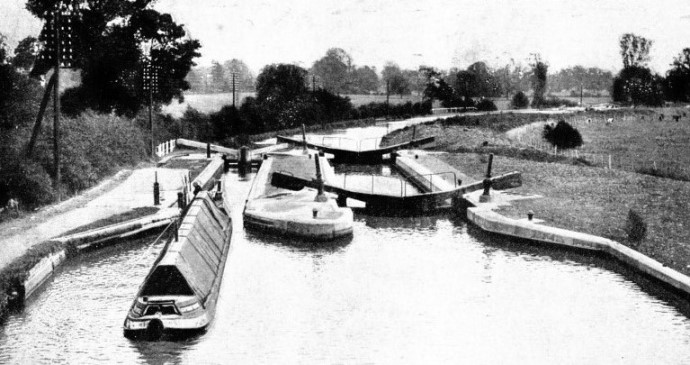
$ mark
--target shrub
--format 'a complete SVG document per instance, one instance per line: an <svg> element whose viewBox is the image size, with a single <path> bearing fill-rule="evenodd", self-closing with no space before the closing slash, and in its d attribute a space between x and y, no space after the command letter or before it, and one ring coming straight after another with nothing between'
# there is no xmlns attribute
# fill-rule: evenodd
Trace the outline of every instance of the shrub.
<svg viewBox="0 0 690 365"><path fill-rule="evenodd" d="M549 143L561 149L567 149L579 147L584 143L579 132L569 124L563 120L560 120L554 128L548 124L544 126L543 136Z"/></svg>
<svg viewBox="0 0 690 365"><path fill-rule="evenodd" d="M491 100L487 99L483 99L478 103L476 105L477 110L482 111L493 111L497 110L497 108L495 104Z"/></svg>
<svg viewBox="0 0 690 365"><path fill-rule="evenodd" d="M521 91L514 95L511 101L511 108L514 109L523 109L528 107L529 105L529 100L525 94Z"/></svg>
<svg viewBox="0 0 690 365"><path fill-rule="evenodd" d="M556 108L564 106L567 107L574 107L578 105L578 103L567 99L562 99L555 97L551 97L538 100L534 100L531 107L548 108ZM534 103L537 102L537 104Z"/></svg>
<svg viewBox="0 0 690 365"><path fill-rule="evenodd" d="M640 214L635 211L631 209L628 214L626 222L625 230L629 240L636 243L642 241L646 236L647 226Z"/></svg>

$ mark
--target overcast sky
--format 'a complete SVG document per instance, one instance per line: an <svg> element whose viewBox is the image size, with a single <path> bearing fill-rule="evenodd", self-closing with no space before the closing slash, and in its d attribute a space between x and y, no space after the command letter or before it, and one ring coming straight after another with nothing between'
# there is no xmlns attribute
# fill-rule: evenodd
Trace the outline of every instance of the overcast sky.
<svg viewBox="0 0 690 365"><path fill-rule="evenodd" d="M380 70L386 61L394 61L404 68L414 68L423 63L441 68L465 67L475 61L485 60L492 66L508 63L511 58L526 65L532 53L538 53L549 63L551 71L574 65L595 66L614 71L621 67L618 40L621 34L631 32L653 39L651 68L663 74L675 56L685 47L690 47L690 1L686 0L549 0L471 0L379 0L157 0L157 10L171 13L178 22L184 24L190 35L202 42L202 57L197 63L204 65L233 58L244 60L256 72L269 63L295 63L307 68L331 47L341 47L352 56L355 64L375 66ZM8 43L13 47L22 37L39 34L41 24L24 10L25 0L0 0L0 32L8 37Z"/></svg>

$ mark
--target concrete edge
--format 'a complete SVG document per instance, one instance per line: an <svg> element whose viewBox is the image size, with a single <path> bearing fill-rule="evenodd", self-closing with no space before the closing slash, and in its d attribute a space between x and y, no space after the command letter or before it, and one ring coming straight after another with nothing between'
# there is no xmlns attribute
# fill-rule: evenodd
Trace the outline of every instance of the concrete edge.
<svg viewBox="0 0 690 365"><path fill-rule="evenodd" d="M491 210L491 206L487 207L472 195L468 194L464 197L473 207L467 208L467 219L483 230L508 236L521 238L539 242L604 252L628 265L649 275L685 293L690 294L690 277L683 274L639 252L620 243L602 237L554 227L546 226L523 220L517 220L506 217Z"/></svg>

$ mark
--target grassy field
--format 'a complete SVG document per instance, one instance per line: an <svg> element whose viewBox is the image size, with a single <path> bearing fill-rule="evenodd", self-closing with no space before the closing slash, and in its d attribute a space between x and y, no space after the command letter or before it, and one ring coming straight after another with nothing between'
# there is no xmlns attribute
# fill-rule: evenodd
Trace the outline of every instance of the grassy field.
<svg viewBox="0 0 690 365"><path fill-rule="evenodd" d="M517 218L524 218L530 209L549 225L607 237L628 245L683 273L690 275L690 209L690 182L638 173L630 169L606 169L599 165L589 166L587 161L553 155L527 147L506 134L506 127L532 124L540 117L521 115L504 115L502 122L494 116L473 117L454 121L437 122L417 127L417 136L436 136L436 149L451 152L443 157L448 163L476 179L480 179L486 168L486 153L495 152L494 169L495 174L516 170L523 173L523 186L515 192L531 195L541 195L539 199L516 201L512 206L501 208L500 213ZM632 161L632 166L643 164L651 158L666 158L674 160L680 167L690 167L690 117L682 115L683 109L655 109L605 113L582 113L563 118L571 121L582 134L585 144L582 150L600 153L615 153ZM648 227L646 238L640 242L629 241L624 229L630 209L640 213ZM398 131L387 143L394 143L410 138L411 129ZM669 121L669 115L681 115L680 121ZM541 127L530 130L539 137ZM612 116L615 121L607 126L606 120ZM658 120L662 112L666 116L662 122ZM541 117L554 120L561 116Z"/></svg>
<svg viewBox="0 0 690 365"><path fill-rule="evenodd" d="M232 104L232 93L217 93L213 94L187 94L184 96L185 100L183 103L179 103L175 100L170 104L163 107L163 112L171 115L175 117L181 117L187 108L188 106L194 108L203 113L211 113L220 110L223 106ZM245 93L239 93L238 97L240 105L245 97L256 95L252 92Z"/></svg>
<svg viewBox="0 0 690 365"><path fill-rule="evenodd" d="M175 117L181 117L188 106L196 109L201 112L206 113L216 112L226 105L232 104L232 93L217 93L213 94L186 94L184 103L179 103L175 100L170 104L163 107L163 112L171 115ZM342 95L350 98L352 103L355 107L373 102L377 102L382 103L386 101L386 95ZM409 101L414 103L421 101L421 96L409 95L404 95L402 98L398 95L391 95L389 102L392 104L403 104ZM256 93L250 92L245 93L240 93L238 98L240 103L248 96L254 97Z"/></svg>

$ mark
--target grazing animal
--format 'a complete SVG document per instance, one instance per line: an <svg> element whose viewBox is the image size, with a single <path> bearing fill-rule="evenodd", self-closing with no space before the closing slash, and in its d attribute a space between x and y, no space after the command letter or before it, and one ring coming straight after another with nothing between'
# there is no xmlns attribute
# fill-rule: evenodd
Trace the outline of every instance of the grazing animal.
<svg viewBox="0 0 690 365"><path fill-rule="evenodd" d="M665 117L664 114L660 114L659 119L659 121L663 121Z"/></svg>
<svg viewBox="0 0 690 365"><path fill-rule="evenodd" d="M18 216L19 214L19 203L16 199L12 198L11 197L7 203L6 208L9 211L7 212L13 213Z"/></svg>
<svg viewBox="0 0 690 365"><path fill-rule="evenodd" d="M673 115L673 117L674 121L679 122L681 117L680 115Z"/></svg>

